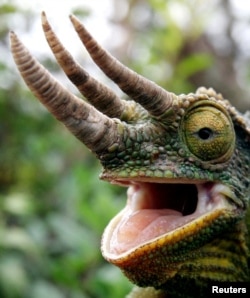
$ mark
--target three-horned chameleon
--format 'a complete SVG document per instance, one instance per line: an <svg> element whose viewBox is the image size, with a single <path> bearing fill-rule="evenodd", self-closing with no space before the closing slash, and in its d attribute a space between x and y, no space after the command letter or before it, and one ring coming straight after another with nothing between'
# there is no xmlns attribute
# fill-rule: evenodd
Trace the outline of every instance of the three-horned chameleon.
<svg viewBox="0 0 250 298"><path fill-rule="evenodd" d="M110 262L121 268L125 275L138 286L128 297L203 297L209 283L219 281L249 281L248 257L247 210L249 198L250 126L248 114L242 115L226 100L212 89L199 88L196 93L185 95L176 95L167 91L124 66L102 48L92 37L75 16L70 17L77 33L94 61L112 81L113 81L129 96L130 100L122 100L110 89L93 78L75 61L56 36L43 13L42 22L46 38L59 64L70 79L89 102L84 101L71 93L58 83L27 50L12 31L11 35L12 53L19 70L29 88L57 119L61 122L97 156L104 168L101 178L128 188L126 207L108 224L103 236L101 249L104 257Z"/></svg>

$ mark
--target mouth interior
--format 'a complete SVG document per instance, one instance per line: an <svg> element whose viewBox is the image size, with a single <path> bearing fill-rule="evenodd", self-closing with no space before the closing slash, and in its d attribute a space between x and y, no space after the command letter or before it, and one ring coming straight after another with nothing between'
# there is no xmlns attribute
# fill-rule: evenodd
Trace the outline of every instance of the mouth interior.
<svg viewBox="0 0 250 298"><path fill-rule="evenodd" d="M145 209L155 209L168 210L169 212L173 211L173 213L180 213L180 215L185 216L191 214L196 210L198 199L198 194L197 190L196 185L192 184L172 184L150 183L141 183L139 184L135 184L129 187L128 192L128 204L131 204L133 211Z"/></svg>
<svg viewBox="0 0 250 298"><path fill-rule="evenodd" d="M127 194L127 205L117 216L110 241L109 248L111 254L121 254L137 247L162 235L173 231L180 227L185 225L198 218L202 215L224 205L224 198L225 186L210 182L195 184L171 184L140 182L129 182Z"/></svg>

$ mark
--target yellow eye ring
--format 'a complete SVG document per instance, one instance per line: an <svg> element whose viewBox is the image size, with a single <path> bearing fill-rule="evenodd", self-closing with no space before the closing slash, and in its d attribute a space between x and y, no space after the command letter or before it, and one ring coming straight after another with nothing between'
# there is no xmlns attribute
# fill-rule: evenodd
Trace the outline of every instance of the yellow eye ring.
<svg viewBox="0 0 250 298"><path fill-rule="evenodd" d="M190 152L201 160L203 161L224 162L230 158L233 152L235 145L235 133L232 121L224 108L214 102L201 101L191 107L184 116L181 127L182 133L184 137L184 140Z"/></svg>

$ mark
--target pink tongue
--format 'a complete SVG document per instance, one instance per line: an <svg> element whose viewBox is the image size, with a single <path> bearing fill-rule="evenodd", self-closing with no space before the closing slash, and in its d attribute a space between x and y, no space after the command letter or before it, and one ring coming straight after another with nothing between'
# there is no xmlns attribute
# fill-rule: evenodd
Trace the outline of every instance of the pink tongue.
<svg viewBox="0 0 250 298"><path fill-rule="evenodd" d="M170 209L143 209L133 213L128 217L123 218L115 230L112 237L111 252L119 254L147 241L154 238L173 230L182 225L185 219L180 212Z"/></svg>

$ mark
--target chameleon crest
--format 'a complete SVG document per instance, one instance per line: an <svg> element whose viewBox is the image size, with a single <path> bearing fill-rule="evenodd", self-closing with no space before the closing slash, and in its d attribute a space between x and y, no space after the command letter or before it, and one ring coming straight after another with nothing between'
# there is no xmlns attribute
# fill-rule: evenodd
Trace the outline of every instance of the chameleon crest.
<svg viewBox="0 0 250 298"><path fill-rule="evenodd" d="M219 281L249 281L248 254L247 210L249 199L250 132L249 117L241 114L226 100L212 89L199 88L196 92L186 95L175 95L136 73L120 63L97 43L76 17L70 16L71 21L82 42L94 61L107 76L128 96L128 100L120 99L113 91L90 76L73 58L60 42L48 22L44 13L42 13L42 24L47 41L59 64L67 76L77 87L87 101L82 100L71 93L56 81L49 73L28 51L13 32L10 36L12 53L16 64L28 87L56 118L60 121L97 156L103 167L102 179L128 188L126 207L108 224L103 236L101 249L104 257L110 262L121 268L125 275L137 286L128 297L198 297L203 297L209 283Z"/></svg>

